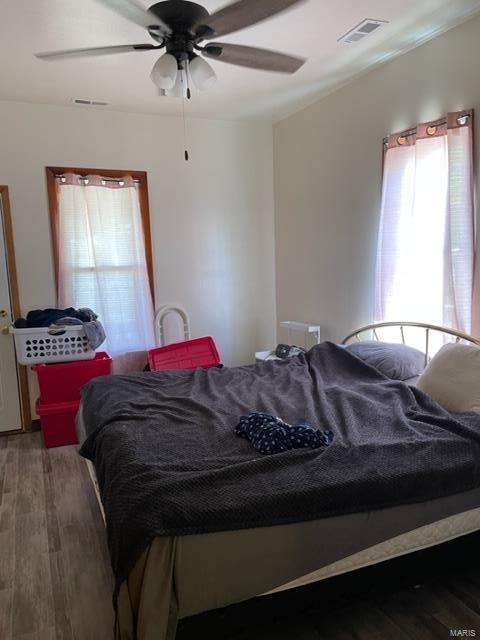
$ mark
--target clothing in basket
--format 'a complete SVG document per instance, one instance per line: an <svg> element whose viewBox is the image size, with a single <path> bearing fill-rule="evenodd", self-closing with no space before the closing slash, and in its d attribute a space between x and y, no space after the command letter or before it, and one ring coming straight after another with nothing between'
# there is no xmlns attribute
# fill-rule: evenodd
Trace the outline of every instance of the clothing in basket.
<svg viewBox="0 0 480 640"><path fill-rule="evenodd" d="M73 308L61 309L50 308L43 310L33 310L28 313L26 319L20 318L14 323L14 327L22 329L29 328L50 327L54 325L68 326L83 325L86 337L91 349L95 350L99 348L106 338L103 326L97 319L98 316L89 308L82 308L77 310ZM55 335L55 331L52 328L52 334Z"/></svg>

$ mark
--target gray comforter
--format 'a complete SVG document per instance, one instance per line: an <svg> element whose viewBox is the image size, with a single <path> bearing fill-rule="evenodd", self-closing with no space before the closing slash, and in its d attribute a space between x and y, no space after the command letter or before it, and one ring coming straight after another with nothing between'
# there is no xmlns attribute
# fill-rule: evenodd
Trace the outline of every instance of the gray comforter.
<svg viewBox="0 0 480 640"><path fill-rule="evenodd" d="M479 414L450 414L416 388L388 379L343 348L325 342L303 355L284 361L266 362L247 367L110 376L93 380L82 391L84 418L87 434L80 453L94 462L106 515L110 553L118 586L127 576L138 557L154 537L268 526L427 500L480 486L480 418ZM322 430L331 429L336 436L332 445L318 449L294 450L271 456L261 456L249 443L232 432L241 415L253 411L272 413L291 423L304 419Z"/></svg>

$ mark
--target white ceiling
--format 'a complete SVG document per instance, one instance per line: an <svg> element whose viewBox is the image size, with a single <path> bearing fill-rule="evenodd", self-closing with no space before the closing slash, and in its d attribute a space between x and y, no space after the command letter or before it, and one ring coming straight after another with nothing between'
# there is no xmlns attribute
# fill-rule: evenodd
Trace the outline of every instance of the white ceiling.
<svg viewBox="0 0 480 640"><path fill-rule="evenodd" d="M309 0L298 7L256 26L223 38L224 41L281 50L308 58L306 65L295 76L285 76L236 67L213 61L219 81L213 90L194 96L187 108L190 116L221 118L271 118L278 120L373 66L403 52L461 22L480 9L480 0ZM147 42L153 42L142 28L129 22L93 0L2 0L0 20L0 99L63 105L70 104L72 97L108 100L112 108L121 111L174 115L181 114L181 102L172 98L160 98L149 78L150 71L158 56L158 52L131 53L47 62L36 59L33 54L39 51ZM388 20L389 24L359 43L349 45L337 42L338 38L365 18ZM204 0L203 4L211 12L224 5L226 0ZM145 6L152 4L147 0L136 0Z"/></svg>

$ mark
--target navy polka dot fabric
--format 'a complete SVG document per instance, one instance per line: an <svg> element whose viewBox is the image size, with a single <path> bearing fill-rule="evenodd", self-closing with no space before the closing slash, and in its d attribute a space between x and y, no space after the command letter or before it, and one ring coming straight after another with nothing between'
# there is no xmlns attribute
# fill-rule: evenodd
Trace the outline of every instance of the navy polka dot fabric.
<svg viewBox="0 0 480 640"><path fill-rule="evenodd" d="M328 445L333 441L334 435L332 431L318 431L306 422L298 422L293 425L283 422L280 418L267 414L254 412L242 417L234 430L237 435L246 439L262 454L267 455L279 453L298 448L317 448Z"/></svg>

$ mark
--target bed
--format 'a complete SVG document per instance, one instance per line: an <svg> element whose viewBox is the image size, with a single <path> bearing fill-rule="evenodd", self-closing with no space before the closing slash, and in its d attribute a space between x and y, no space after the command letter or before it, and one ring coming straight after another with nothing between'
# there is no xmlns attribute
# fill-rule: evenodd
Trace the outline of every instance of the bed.
<svg viewBox="0 0 480 640"><path fill-rule="evenodd" d="M375 508L366 508L313 517L316 511L310 509L308 519L294 518L271 525L266 521L254 527L247 514L245 522L235 529L231 522L221 530L190 531L187 527L177 535L155 535L140 552L128 574L120 583L116 595L117 606L116 639L137 638L143 640L173 640L179 619L262 595L307 584L436 544L480 529L480 482L475 474L460 490L444 488L436 495L420 496L393 504L375 504ZM428 361L432 333L441 333L442 338L479 343L472 337L446 329L412 323L395 324L389 323L388 327L376 325L365 327L348 337L345 342L356 341L365 337L379 340L383 329L398 330L401 342L405 342L408 329L426 330L425 356ZM109 525L118 527L118 502L111 492L114 485L105 481L110 469L91 454L95 462L107 519L107 531L110 537ZM92 436L87 396L76 420L82 442ZM95 450L109 449L109 427L102 424L103 439L94 436ZM256 366L261 374L271 378L279 375L277 362ZM130 419L119 400L114 424L118 425ZM386 388L395 393L396 386L378 378L379 388ZM412 388L401 383L399 393L418 395ZM95 391L102 402L108 399L107 389ZM478 460L477 443L473 440L473 461ZM123 381L138 385L140 378L136 378ZM117 455L117 443L108 455ZM328 347L337 359L337 348ZM142 528L145 522L140 518L137 525ZM96 481L96 473L92 470L92 478ZM188 505L194 513L196 505ZM478 419L472 426L480 426ZM137 463L133 458L127 464ZM372 382L377 379L372 372Z"/></svg>

